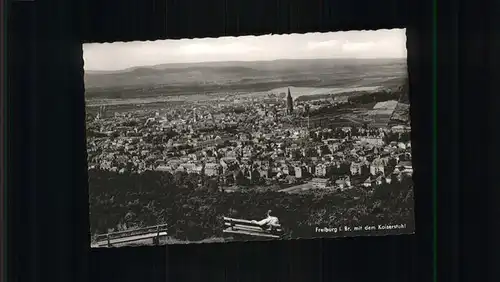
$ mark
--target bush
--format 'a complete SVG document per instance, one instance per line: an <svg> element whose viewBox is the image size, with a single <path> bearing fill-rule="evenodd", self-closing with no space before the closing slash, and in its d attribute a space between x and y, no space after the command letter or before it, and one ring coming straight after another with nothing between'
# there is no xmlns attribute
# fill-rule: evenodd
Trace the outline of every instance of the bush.
<svg viewBox="0 0 500 282"><path fill-rule="evenodd" d="M98 170L89 170L90 194L90 226L92 234L99 234L125 227L139 227L166 223L169 227L170 232L176 239L196 241L208 238L222 236L223 224L223 215L247 219L262 219L269 208L278 217L288 237L296 238L313 236L314 227L360 224L389 223L411 223L413 218L413 194L411 185L402 186L394 183L381 186L372 196L361 188L340 193L317 192L305 194L286 194L272 191L262 192L251 191L226 193L207 187L195 188L190 184L195 176L185 175L172 175L167 172L149 172L142 174L122 174Z"/></svg>

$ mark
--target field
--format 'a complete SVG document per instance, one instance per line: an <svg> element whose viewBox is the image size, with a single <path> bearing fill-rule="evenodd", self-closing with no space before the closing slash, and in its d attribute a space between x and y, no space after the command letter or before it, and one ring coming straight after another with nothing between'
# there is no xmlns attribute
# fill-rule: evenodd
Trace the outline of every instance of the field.
<svg viewBox="0 0 500 282"><path fill-rule="evenodd" d="M86 98L88 106L107 104L124 104L155 103L169 101L191 101L218 98L228 95L265 95L274 91L279 92L288 87L292 87L297 93L294 98L305 95L332 94L336 95L348 92L372 91L382 88L391 88L397 86L406 76L406 60L338 60L289 60L254 62L234 62L163 65L137 68L116 72L95 72L89 71L85 73Z"/></svg>

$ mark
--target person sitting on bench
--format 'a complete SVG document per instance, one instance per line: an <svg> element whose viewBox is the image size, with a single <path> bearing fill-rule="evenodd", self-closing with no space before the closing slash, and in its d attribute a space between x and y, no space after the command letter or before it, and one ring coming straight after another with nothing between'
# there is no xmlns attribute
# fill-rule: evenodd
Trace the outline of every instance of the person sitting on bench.
<svg viewBox="0 0 500 282"><path fill-rule="evenodd" d="M266 218L260 221L252 220L252 222L258 225L263 229L268 231L272 231L274 227L280 226L279 225L279 221L277 217L271 215L272 210L268 210Z"/></svg>

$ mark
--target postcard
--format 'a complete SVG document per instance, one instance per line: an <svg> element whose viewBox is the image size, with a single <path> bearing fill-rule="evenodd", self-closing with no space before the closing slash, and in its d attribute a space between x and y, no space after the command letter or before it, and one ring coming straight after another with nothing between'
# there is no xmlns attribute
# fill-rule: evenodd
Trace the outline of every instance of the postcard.
<svg viewBox="0 0 500 282"><path fill-rule="evenodd" d="M410 110L405 29L314 33L84 44L87 155L88 161L91 247L102 247L203 243L260 240L276 240L410 234L414 232L414 196Z"/></svg>

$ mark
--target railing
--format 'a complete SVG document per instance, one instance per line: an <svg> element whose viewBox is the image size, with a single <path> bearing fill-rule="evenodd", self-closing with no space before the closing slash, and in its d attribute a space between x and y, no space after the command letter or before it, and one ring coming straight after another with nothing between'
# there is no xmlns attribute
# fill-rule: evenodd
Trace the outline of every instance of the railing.
<svg viewBox="0 0 500 282"><path fill-rule="evenodd" d="M226 217L224 217L225 228L223 232L226 233L244 235L261 237L276 238L280 238L283 232L281 225L273 225L268 228L263 227L257 223L252 221L242 219L238 219Z"/></svg>
<svg viewBox="0 0 500 282"><path fill-rule="evenodd" d="M147 227L138 229L102 234L97 236L95 246L98 247L103 247L105 246L110 247L116 244L123 244L138 241L152 239L154 244L159 244L159 239L162 237L167 236L167 224L152 226Z"/></svg>

